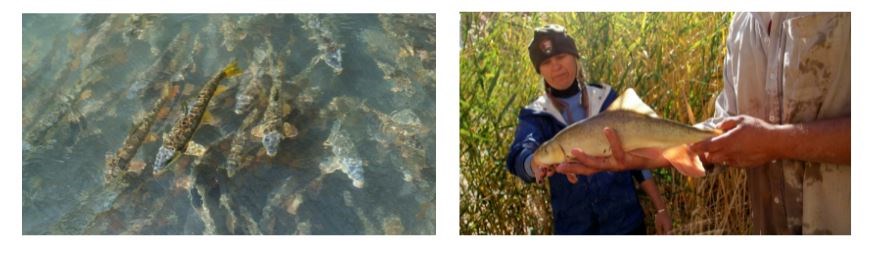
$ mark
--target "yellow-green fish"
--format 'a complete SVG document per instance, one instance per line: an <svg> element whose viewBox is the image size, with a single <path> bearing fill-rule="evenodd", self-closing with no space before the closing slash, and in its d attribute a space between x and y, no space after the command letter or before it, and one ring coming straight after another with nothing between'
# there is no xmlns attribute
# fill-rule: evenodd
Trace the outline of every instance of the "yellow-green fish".
<svg viewBox="0 0 876 253"><path fill-rule="evenodd" d="M696 154L692 152L686 144L694 143L720 134L720 130L704 130L673 121L659 118L655 112L639 98L632 89L627 89L606 111L587 119L573 124L558 133L550 140L544 143L536 150L533 159L541 164L550 165L563 163L567 157L572 157L571 151L576 148L580 149L585 154L593 156L607 156L611 155L610 145L603 131L606 126L615 130L622 143L624 151L642 157L654 159L662 157L667 160L684 175L691 176L703 176L705 172L701 162Z"/></svg>
<svg viewBox="0 0 876 253"><path fill-rule="evenodd" d="M240 74L236 61L232 60L223 70L218 73L202 88L196 101L186 113L183 117L178 120L170 133L164 135L163 139L163 143L158 152L155 160L153 170L157 172L180 154L186 151L189 141L200 124L203 117L206 113L207 106L217 89L219 83L226 78Z"/></svg>

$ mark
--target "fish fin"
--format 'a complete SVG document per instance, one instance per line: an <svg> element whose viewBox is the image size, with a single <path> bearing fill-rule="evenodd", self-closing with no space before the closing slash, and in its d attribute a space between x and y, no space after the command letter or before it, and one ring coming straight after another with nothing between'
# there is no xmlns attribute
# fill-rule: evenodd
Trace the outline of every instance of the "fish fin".
<svg viewBox="0 0 876 253"><path fill-rule="evenodd" d="M187 155L199 157L203 156L206 152L206 148L202 145L193 141L191 141L186 145L185 155Z"/></svg>
<svg viewBox="0 0 876 253"><path fill-rule="evenodd" d="M145 161L141 159L134 159L128 162L128 171L138 173L136 174L142 173L142 172L145 168L147 165Z"/></svg>
<svg viewBox="0 0 876 253"><path fill-rule="evenodd" d="M713 128L702 123L700 123L698 124L692 125L692 127L702 130L707 131L709 131L715 134L716 135L720 135L724 133L724 131L720 129L716 128Z"/></svg>
<svg viewBox="0 0 876 253"><path fill-rule="evenodd" d="M292 109L291 105L284 103L282 107L282 115L287 115L291 113Z"/></svg>
<svg viewBox="0 0 876 253"><path fill-rule="evenodd" d="M252 136L256 138L262 138L264 135L264 125L260 125L253 127L250 131Z"/></svg>
<svg viewBox="0 0 876 253"><path fill-rule="evenodd" d="M647 115L651 117L657 118L659 117L653 109L642 101L632 88L629 88L624 91L622 95L617 98L609 107L606 111L619 110L623 110L632 111L640 114Z"/></svg>
<svg viewBox="0 0 876 253"><path fill-rule="evenodd" d="M150 143L158 141L160 139L158 135L150 132L146 137L145 139L145 143Z"/></svg>
<svg viewBox="0 0 876 253"><path fill-rule="evenodd" d="M201 120L201 124L211 125L215 125L218 121L212 114L210 111L206 111L202 117Z"/></svg>
<svg viewBox="0 0 876 253"><path fill-rule="evenodd" d="M93 93L91 89L88 89L80 93L80 100L85 100L91 98L91 97Z"/></svg>
<svg viewBox="0 0 876 253"><path fill-rule="evenodd" d="M705 175L705 169L697 154L690 150L689 146L685 144L664 150L662 156L667 160L681 173L686 176L695 177L701 177Z"/></svg>
<svg viewBox="0 0 876 253"><path fill-rule="evenodd" d="M229 87L224 85L218 85L216 89L213 94L214 97L219 95L223 93L229 89Z"/></svg>
<svg viewBox="0 0 876 253"><path fill-rule="evenodd" d="M287 122L284 122L283 127L283 131L284 135L286 138L290 138L294 137L298 135L298 129L293 125Z"/></svg>
<svg viewBox="0 0 876 253"><path fill-rule="evenodd" d="M225 76L228 77L232 77L238 75L242 73L238 66L236 59L233 59L224 69L223 71Z"/></svg>
<svg viewBox="0 0 876 253"><path fill-rule="evenodd" d="M629 152L630 154L648 159L659 159L663 157L664 150L657 148L642 148L630 151Z"/></svg>

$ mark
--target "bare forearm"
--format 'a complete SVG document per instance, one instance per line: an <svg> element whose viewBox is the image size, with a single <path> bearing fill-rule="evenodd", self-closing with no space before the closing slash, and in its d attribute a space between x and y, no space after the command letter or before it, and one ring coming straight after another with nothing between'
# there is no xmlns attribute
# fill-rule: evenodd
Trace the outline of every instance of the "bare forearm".
<svg viewBox="0 0 876 253"><path fill-rule="evenodd" d="M666 205L664 200L661 194L657 188L656 184L652 178L647 180L643 181L640 185L643 190L649 197L654 204L655 208L659 210L661 209L665 209Z"/></svg>
<svg viewBox="0 0 876 253"><path fill-rule="evenodd" d="M829 163L840 164L850 164L851 140L850 117L839 118L806 123L782 125L776 126L775 137L772 142L775 144L774 151L777 158Z"/></svg>

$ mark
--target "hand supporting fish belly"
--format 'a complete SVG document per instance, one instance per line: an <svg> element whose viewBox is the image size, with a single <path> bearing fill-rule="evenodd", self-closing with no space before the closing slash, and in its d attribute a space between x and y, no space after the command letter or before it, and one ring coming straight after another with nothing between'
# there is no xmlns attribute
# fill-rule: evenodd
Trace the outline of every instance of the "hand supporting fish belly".
<svg viewBox="0 0 876 253"><path fill-rule="evenodd" d="M721 134L716 130L704 130L672 121L658 118L651 108L644 104L632 90L628 89L604 112L588 119L571 125L540 146L533 156L534 164L541 166L558 165L555 171L566 174L592 174L599 171L636 169L662 167L670 164L684 175L698 177L706 174L700 159L687 145Z"/></svg>

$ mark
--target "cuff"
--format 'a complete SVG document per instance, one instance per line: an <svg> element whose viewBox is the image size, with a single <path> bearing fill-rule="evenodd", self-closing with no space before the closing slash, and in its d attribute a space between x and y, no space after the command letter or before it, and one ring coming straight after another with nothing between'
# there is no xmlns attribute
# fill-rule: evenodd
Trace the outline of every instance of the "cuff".
<svg viewBox="0 0 876 253"><path fill-rule="evenodd" d="M529 177L534 177L534 174L531 167L531 160L533 156L534 155L531 155L527 156L524 162L524 165L525 171Z"/></svg>
<svg viewBox="0 0 876 253"><path fill-rule="evenodd" d="M642 169L644 170L641 170L642 176L642 181L645 181L650 179L654 177L653 176L650 170L646 169Z"/></svg>

